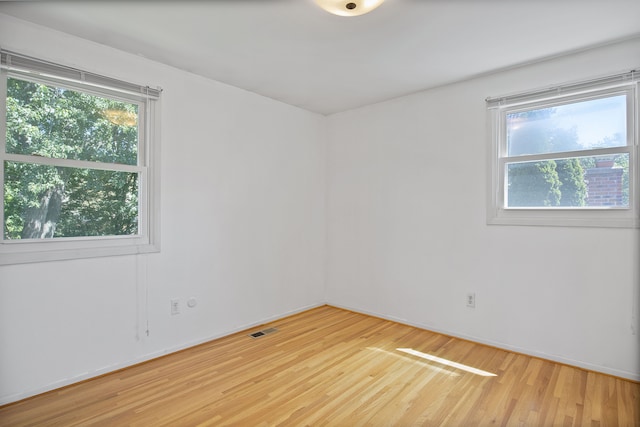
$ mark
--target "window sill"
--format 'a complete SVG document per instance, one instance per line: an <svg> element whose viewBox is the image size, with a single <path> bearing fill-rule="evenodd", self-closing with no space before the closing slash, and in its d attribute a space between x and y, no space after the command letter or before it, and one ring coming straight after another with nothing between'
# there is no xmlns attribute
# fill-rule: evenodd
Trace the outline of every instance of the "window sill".
<svg viewBox="0 0 640 427"><path fill-rule="evenodd" d="M61 242L55 241L13 242L7 242L0 244L0 266L7 265L44 262L117 256L159 252L160 248L158 243L149 243L140 238L123 238L87 239Z"/></svg>
<svg viewBox="0 0 640 427"><path fill-rule="evenodd" d="M536 226L559 227L587 227L610 228L640 228L640 219L636 216L634 216L632 211L627 209L621 210L576 211L571 209L553 211L542 209L538 210L528 209L521 209L513 210L499 210L489 213L487 219L487 225L494 225Z"/></svg>

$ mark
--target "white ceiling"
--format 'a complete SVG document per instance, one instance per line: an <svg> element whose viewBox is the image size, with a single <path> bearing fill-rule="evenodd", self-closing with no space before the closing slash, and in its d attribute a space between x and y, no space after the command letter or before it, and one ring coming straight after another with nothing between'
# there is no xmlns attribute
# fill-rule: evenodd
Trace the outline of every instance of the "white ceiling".
<svg viewBox="0 0 640 427"><path fill-rule="evenodd" d="M313 0L132 1L36 1L0 2L0 12L155 60L321 114L331 114L502 69L593 46L640 35L640 0L389 0L369 14L352 18L330 15L316 6Z"/></svg>

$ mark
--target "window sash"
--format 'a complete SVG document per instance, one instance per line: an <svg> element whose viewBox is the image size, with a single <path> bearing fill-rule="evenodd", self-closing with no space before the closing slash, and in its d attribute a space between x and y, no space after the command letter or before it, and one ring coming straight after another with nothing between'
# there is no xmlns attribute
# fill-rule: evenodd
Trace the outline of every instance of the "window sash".
<svg viewBox="0 0 640 427"><path fill-rule="evenodd" d="M71 84L54 78L47 79L40 76L21 75L9 70L4 69L0 69L0 93L5 95L1 96L0 105L0 112L4 112L3 117L0 121L0 154L4 154L8 156L13 154L6 152L6 121L4 118L6 114L6 108L7 78L15 78L34 83L85 93L97 97L106 98L120 102L138 105L138 120L137 165L146 165L148 161L146 154L146 136L149 131L148 127L149 119L147 112L151 106L152 99L138 99L134 95L127 97L120 92L112 93L105 91L99 91L94 88ZM94 163L117 164L95 161L89 161ZM34 158L40 159L40 156L30 156ZM73 159L64 159L71 161Z"/></svg>
<svg viewBox="0 0 640 427"><path fill-rule="evenodd" d="M499 117L499 134L497 135L499 139L499 154L500 158L509 157L507 143L507 115L515 113L548 108L571 104L597 99L602 99L622 95L626 96L626 146L633 146L635 143L635 109L636 95L635 97L636 84L626 84L625 86L606 89L592 90L591 92L559 96L555 98L533 101L523 105L510 106L506 105L498 108L490 108L498 111ZM562 152L553 152L544 154L557 155ZM529 156L532 158L537 155L529 154L523 156ZM598 150L598 148L592 148L584 151Z"/></svg>
<svg viewBox="0 0 640 427"><path fill-rule="evenodd" d="M70 242L77 241L81 242L92 241L122 240L124 239L135 240L137 244L148 244L150 231L149 227L148 198L147 191L142 190L149 187L148 169L144 168L136 168L139 170L124 171L126 170L103 168L81 168L84 169L105 170L112 171L137 173L138 177L138 226L136 234L124 235L109 235L62 237L57 237L49 239L6 239L4 231L0 237L0 243L14 246L18 245L39 243L46 245L57 242ZM2 196L0 206L2 209L1 216L4 226L4 198ZM0 171L4 175L4 162L0 166ZM0 179L4 187L4 178Z"/></svg>
<svg viewBox="0 0 640 427"><path fill-rule="evenodd" d="M632 208L631 204L624 206L618 205L614 206L604 205L566 206L509 206L507 201L508 197L508 173L507 175L508 166L525 163L536 163L540 161L550 160L559 161L577 159L581 157L591 158L605 156L608 154L595 154L591 153L586 156L576 156L555 158L551 158L543 160L533 160L529 159L517 161L508 161L500 162L500 167L502 171L500 184L502 189L499 202L502 209L507 210L527 209L532 210L558 210L563 209L578 210L609 210L613 209L624 210L628 210ZM631 159L631 150L630 150L610 154L626 154ZM631 181L628 185L631 186Z"/></svg>

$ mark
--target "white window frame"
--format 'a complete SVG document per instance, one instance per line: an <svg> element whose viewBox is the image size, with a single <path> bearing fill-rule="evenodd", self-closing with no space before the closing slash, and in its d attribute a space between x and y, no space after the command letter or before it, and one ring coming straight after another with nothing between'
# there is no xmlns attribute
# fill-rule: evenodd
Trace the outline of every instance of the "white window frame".
<svg viewBox="0 0 640 427"><path fill-rule="evenodd" d="M609 227L636 228L640 226L640 200L638 180L640 167L638 156L638 72L632 71L582 82L566 84L518 94L487 98L490 148L489 153L489 166L487 209L487 224L492 225ZM629 207L506 207L506 188L505 183L506 165L514 162L553 160L586 156L593 156L625 153L629 155ZM593 149L580 151L547 153L538 155L508 156L506 136L506 116L515 112L550 107L616 95L626 95L627 103L627 144L622 147Z"/></svg>
<svg viewBox="0 0 640 427"><path fill-rule="evenodd" d="M18 161L46 165L138 173L138 234L123 236L96 236L41 239L5 239L4 232L0 234L0 265L137 254L160 251L160 177L159 173L160 139L160 89L141 86L0 49L0 186L2 193L0 200L0 217L4 228L4 161ZM6 97L8 76L43 84L70 89L138 105L138 161L136 165L104 164L97 162L41 157L6 153Z"/></svg>

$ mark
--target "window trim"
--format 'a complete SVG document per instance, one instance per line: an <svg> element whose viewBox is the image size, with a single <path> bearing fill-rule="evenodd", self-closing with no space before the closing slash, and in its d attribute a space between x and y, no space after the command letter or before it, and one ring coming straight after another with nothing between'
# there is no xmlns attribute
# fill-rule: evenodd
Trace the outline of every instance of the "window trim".
<svg viewBox="0 0 640 427"><path fill-rule="evenodd" d="M132 172L139 173L139 197L138 234L129 236L96 236L43 239L5 240L3 232L0 238L0 265L127 255L160 251L160 96L161 90L129 83L3 50L0 51L0 189L4 187L4 162L26 160L30 163ZM95 95L139 104L139 124L138 160L136 165L111 164L106 168L95 162L52 158L35 159L28 155L6 153L6 94L8 77L14 77L38 83L63 87ZM0 198L0 216L4 222L4 189Z"/></svg>
<svg viewBox="0 0 640 427"><path fill-rule="evenodd" d="M634 71L628 72L591 80L546 88L529 92L486 99L488 118L488 136L490 143L488 153L488 170L487 225L554 226L640 228L640 186L638 182L640 164L638 152L638 91L639 72ZM505 207L505 165L517 161L530 161L569 158L573 157L605 155L616 153L629 153L629 207L591 207L567 208L521 207ZM506 153L506 114L514 112L612 96L624 93L627 97L627 144L621 147L509 157Z"/></svg>

